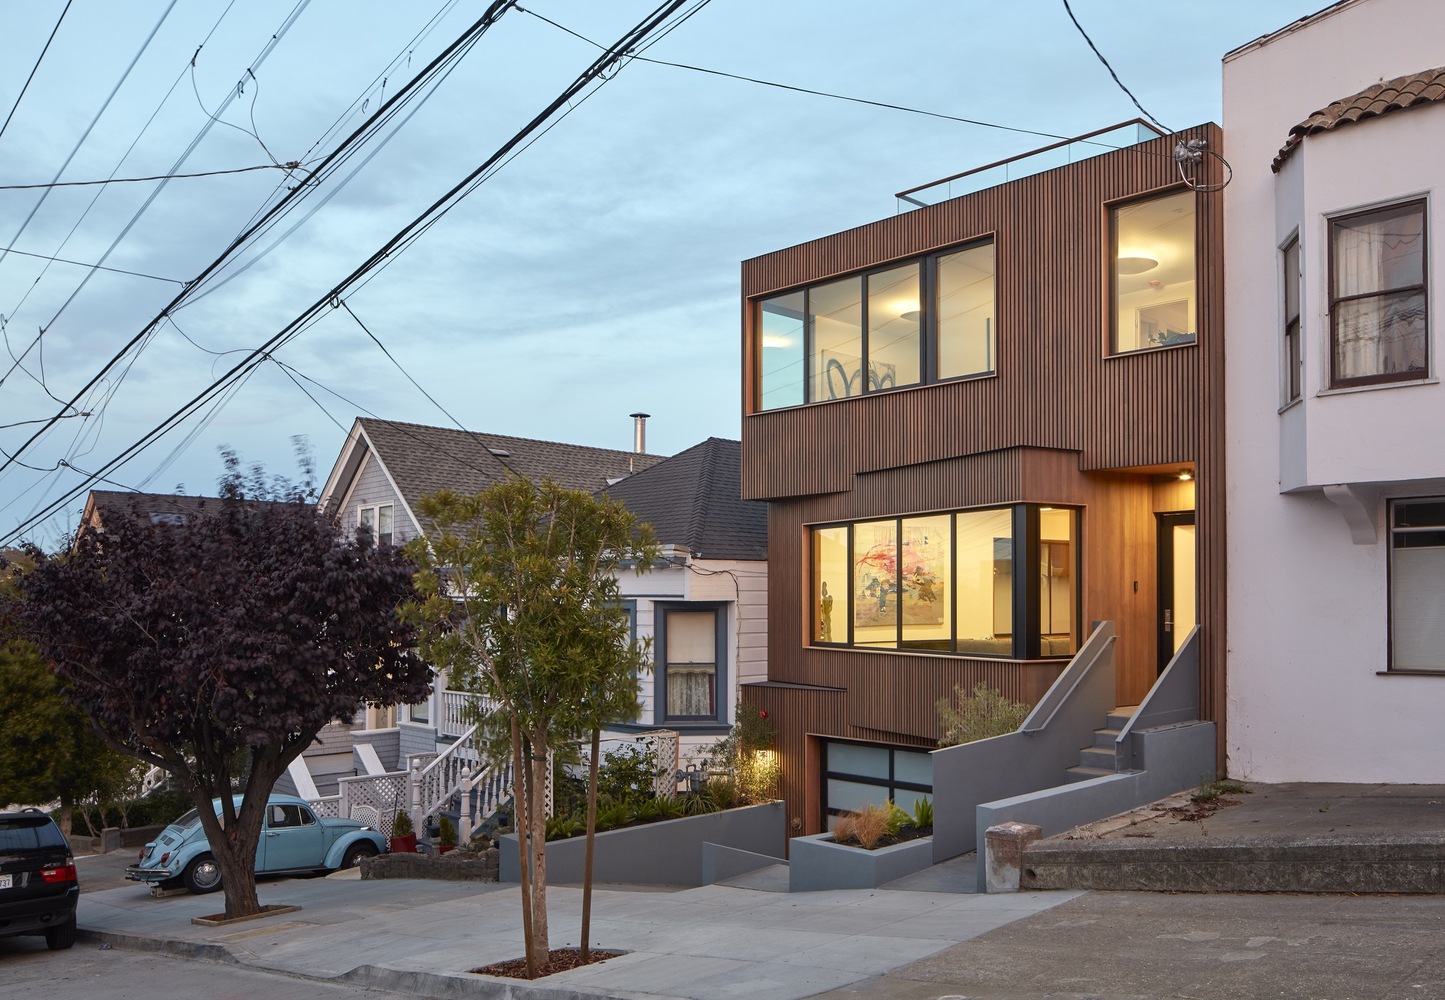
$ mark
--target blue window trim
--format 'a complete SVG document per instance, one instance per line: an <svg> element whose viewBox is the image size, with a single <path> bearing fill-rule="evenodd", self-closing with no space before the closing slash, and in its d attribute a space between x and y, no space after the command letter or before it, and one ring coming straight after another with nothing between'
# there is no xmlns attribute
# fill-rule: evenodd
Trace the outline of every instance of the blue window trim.
<svg viewBox="0 0 1445 1000"><path fill-rule="evenodd" d="M654 625L655 693L653 714L656 725L681 730L725 726L729 706L727 624L729 602L654 602ZM667 672L666 651L667 647L666 620L670 611L683 611L687 612L712 611L715 615L715 660L714 697L716 714L708 717L669 717L666 711L667 699L666 678Z"/></svg>

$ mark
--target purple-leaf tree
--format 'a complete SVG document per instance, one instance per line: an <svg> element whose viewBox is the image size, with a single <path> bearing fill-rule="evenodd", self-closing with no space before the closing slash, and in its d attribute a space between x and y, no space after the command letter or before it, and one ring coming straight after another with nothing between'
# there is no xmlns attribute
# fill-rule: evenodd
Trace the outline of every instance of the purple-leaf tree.
<svg viewBox="0 0 1445 1000"><path fill-rule="evenodd" d="M110 511L100 530L84 530L72 552L44 560L16 582L23 598L11 603L9 617L40 650L107 744L174 774L189 792L200 815L223 880L228 919L261 912L255 886L255 858L268 796L278 778L333 720L350 721L360 706L418 702L428 693L433 673L416 652L414 629L397 618L397 607L414 598L413 566L396 548L375 546L368 537L345 538L334 524L298 496L286 501L244 499L234 477L229 498L207 501L182 523L153 523L137 511Z"/></svg>

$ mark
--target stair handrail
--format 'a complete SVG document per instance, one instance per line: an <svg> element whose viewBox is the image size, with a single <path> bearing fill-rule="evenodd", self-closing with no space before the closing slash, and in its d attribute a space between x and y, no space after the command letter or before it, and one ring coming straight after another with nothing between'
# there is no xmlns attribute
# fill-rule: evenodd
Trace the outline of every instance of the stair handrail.
<svg viewBox="0 0 1445 1000"><path fill-rule="evenodd" d="M1116 641L1115 630L1112 622L1105 621L1099 623L1092 634L1059 677L1025 719L1017 731L1028 734L1037 733L1048 727L1061 708L1068 703L1076 690L1086 681L1096 665L1104 659L1106 653Z"/></svg>
<svg viewBox="0 0 1445 1000"><path fill-rule="evenodd" d="M1132 737L1135 731L1196 720L1199 713L1199 676L1202 627L1196 624L1164 669L1137 709L1121 729L1115 740L1115 758L1122 762L1127 755L1131 768L1139 751Z"/></svg>

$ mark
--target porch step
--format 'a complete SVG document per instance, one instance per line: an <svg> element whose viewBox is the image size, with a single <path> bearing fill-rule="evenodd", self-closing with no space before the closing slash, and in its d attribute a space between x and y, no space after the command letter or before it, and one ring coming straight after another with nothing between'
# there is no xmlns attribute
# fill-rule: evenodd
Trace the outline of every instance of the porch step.
<svg viewBox="0 0 1445 1000"><path fill-rule="evenodd" d="M1068 768L1065 773L1068 780L1072 782L1082 781L1100 777L1112 776L1118 773L1112 768L1104 769L1079 765Z"/></svg>
<svg viewBox="0 0 1445 1000"><path fill-rule="evenodd" d="M1094 731L1092 745L1080 749L1079 765L1068 769L1072 780L1080 780L1119 772L1115 754L1117 738L1139 706L1119 706L1107 713L1104 727Z"/></svg>
<svg viewBox="0 0 1445 1000"><path fill-rule="evenodd" d="M1079 756L1079 766L1086 768L1102 770L1113 773L1116 769L1116 758L1113 745L1111 742L1107 748L1095 746L1082 749Z"/></svg>

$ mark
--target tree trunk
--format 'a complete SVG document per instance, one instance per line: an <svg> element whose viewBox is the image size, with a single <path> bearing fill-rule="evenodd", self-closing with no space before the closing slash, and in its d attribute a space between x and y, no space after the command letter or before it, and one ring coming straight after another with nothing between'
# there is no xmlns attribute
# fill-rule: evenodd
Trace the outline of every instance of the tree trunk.
<svg viewBox="0 0 1445 1000"><path fill-rule="evenodd" d="M62 794L58 825L63 836L68 839L72 833L74 805L69 796Z"/></svg>
<svg viewBox="0 0 1445 1000"><path fill-rule="evenodd" d="M513 759L513 781L514 825L518 841L519 863L519 877L524 938L524 952L529 979L537 979L537 969L533 947L533 929L531 917L531 887L528 839L530 816L530 804L527 793L531 783L524 767L526 756L523 751L517 712L513 709L510 713L510 729Z"/></svg>
<svg viewBox="0 0 1445 1000"><path fill-rule="evenodd" d="M586 824L586 841L584 857L584 870L580 946L581 963L585 965L590 962L590 949L589 942L594 860L600 748L600 728L593 727L591 738L591 758L590 762Z"/></svg>
<svg viewBox="0 0 1445 1000"><path fill-rule="evenodd" d="M530 851L532 862L532 950L538 961L545 963L550 954L548 919L546 899L547 882L546 865L546 797L548 760L549 756L546 731L538 726L530 739L531 747L529 791L530 805Z"/></svg>

